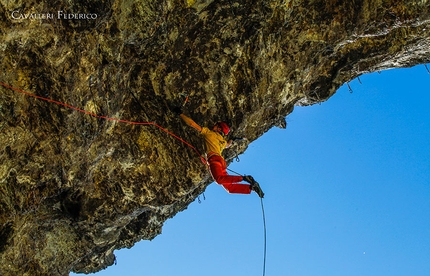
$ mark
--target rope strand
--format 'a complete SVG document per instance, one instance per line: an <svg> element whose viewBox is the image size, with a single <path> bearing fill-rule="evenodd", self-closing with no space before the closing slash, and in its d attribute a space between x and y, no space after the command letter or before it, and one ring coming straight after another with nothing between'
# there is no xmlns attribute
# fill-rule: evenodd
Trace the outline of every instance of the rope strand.
<svg viewBox="0 0 430 276"><path fill-rule="evenodd" d="M266 221L264 207L263 202L263 198L260 198L262 211L263 224L264 232L264 250L263 267L263 276L265 276L266 262L266 246L267 242L266 237Z"/></svg>
<svg viewBox="0 0 430 276"><path fill-rule="evenodd" d="M267 237L266 239L267 234L266 227L266 223L265 212L263 202L263 198L260 197L262 213L263 224L263 228L264 232L263 231L264 239L264 243L263 262L263 276L265 276L266 262L266 253ZM227 170L238 175L242 176L244 176L235 171L227 168Z"/></svg>

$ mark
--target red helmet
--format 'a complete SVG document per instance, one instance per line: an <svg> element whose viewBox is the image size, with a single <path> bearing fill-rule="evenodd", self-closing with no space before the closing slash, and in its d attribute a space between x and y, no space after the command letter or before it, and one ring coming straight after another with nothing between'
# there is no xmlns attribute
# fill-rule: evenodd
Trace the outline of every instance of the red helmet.
<svg viewBox="0 0 430 276"><path fill-rule="evenodd" d="M225 135L229 135L228 134L230 130L229 125L228 127L227 123L223 122L218 122L217 125L218 126L222 129L222 131Z"/></svg>

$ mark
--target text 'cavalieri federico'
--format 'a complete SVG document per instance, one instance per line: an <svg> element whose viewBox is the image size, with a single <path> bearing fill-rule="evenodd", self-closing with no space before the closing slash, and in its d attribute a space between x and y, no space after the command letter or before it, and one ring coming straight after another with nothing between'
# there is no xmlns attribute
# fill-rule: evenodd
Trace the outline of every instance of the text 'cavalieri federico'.
<svg viewBox="0 0 430 276"><path fill-rule="evenodd" d="M26 19L35 20L43 20L41 19L50 20L54 19L75 20L92 20L97 19L98 15L95 13L69 13L62 11L57 11L57 13L23 13L18 10L16 10L11 12L11 17L15 20L22 20Z"/></svg>

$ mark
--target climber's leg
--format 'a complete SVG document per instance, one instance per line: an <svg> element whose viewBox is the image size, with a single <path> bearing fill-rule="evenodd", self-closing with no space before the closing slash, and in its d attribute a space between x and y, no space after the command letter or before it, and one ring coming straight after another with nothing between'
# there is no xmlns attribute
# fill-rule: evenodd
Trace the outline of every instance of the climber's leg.
<svg viewBox="0 0 430 276"><path fill-rule="evenodd" d="M226 165L225 160L221 157L216 155L211 157L208 161L210 170L213 177L216 182L224 187L229 193L248 194L251 192L250 185L238 183L243 180L242 176L236 176L228 175L226 169Z"/></svg>

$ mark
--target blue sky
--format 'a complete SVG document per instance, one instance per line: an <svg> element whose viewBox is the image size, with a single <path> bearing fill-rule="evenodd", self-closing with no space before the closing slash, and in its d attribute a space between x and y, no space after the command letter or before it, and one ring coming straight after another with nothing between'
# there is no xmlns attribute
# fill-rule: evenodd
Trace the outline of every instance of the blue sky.
<svg viewBox="0 0 430 276"><path fill-rule="evenodd" d="M241 173L253 175L265 193L264 202L267 226L267 252L266 275L323 276L382 276L430 276L430 88L430 75L422 64L411 69L389 70L362 76L350 83L353 93L344 84L328 102L308 107L296 107L293 113L287 117L288 126L285 130L274 128L250 145L246 153L240 156L240 162L231 163L230 168ZM210 184L205 193L206 199L191 204L189 208L166 222L162 233L152 241L142 241L132 248L116 251L117 265L97 273L96 276L124 275L177 276L262 275L263 257L263 227L260 201L257 195L232 195L216 184Z"/></svg>

